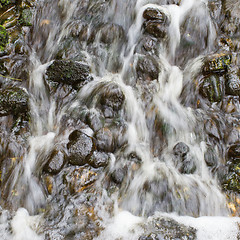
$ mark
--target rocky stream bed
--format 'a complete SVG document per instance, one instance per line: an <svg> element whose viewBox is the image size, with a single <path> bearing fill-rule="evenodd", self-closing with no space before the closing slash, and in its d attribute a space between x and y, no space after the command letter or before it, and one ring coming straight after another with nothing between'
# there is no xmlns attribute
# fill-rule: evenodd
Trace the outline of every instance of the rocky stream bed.
<svg viewBox="0 0 240 240"><path fill-rule="evenodd" d="M1 208L0 231L3 240L106 240L211 239L215 240L240 239L240 118L240 2L235 0L30 0L0 0L0 204ZM222 217L218 227L210 224L219 222L215 216Z"/></svg>

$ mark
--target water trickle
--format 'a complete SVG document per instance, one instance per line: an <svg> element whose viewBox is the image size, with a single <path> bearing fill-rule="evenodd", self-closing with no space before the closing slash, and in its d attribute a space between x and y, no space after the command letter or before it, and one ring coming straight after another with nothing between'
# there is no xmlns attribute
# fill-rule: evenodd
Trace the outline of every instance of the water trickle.
<svg viewBox="0 0 240 240"><path fill-rule="evenodd" d="M185 231L189 239L223 239L216 231L215 220L226 230L224 239L237 239L239 218L227 218L230 213L225 193L220 189L217 171L224 161L225 153L220 145L227 144L215 128L213 120L209 121L211 126L207 128L205 123L209 118L210 114L204 105L200 108L203 101L196 91L211 73L203 74L203 66L206 66L204 55L212 53L217 48L215 43L219 29L212 19L207 0L157 1L144 0L110 1L71 0L47 1L43 0L35 3L35 12L31 28L25 39L25 49L27 49L29 80L25 87L29 96L29 133L24 151L16 151L16 155L20 155L6 178L6 184L2 192L7 210L3 210L0 220L0 231L6 240L39 239L107 239L149 239L147 235L152 234L150 239L169 238L165 235L168 230L176 237ZM220 63L209 66L217 68L214 73L220 78L226 71L226 60L220 57ZM213 149L217 163L205 160L210 145ZM220 85L207 82L208 89L217 91ZM54 62L57 72L49 73L52 69ZM212 229L204 226L211 223ZM213 103L211 111L218 105Z"/></svg>

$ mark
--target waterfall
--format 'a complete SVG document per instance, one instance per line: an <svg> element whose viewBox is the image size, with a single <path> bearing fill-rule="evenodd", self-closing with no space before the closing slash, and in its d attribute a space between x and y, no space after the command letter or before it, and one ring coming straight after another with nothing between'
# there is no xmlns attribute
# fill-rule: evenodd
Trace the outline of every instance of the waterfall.
<svg viewBox="0 0 240 240"><path fill-rule="evenodd" d="M191 229L198 240L211 239L237 239L239 218L231 218L226 193L221 189L215 169L208 166L205 157L210 144L215 151L218 164L222 164L225 153L219 145L225 145L224 141L214 145L205 128L208 110L190 106L191 99L197 99L194 87L205 66L205 56L216 51L216 43L219 30L211 15L208 0L183 0L179 1L149 0L113 0L109 1L73 0L42 0L35 2L35 9L31 28L24 40L24 46L27 51L29 80L25 87L29 95L29 134L22 160L16 163L14 168L8 176L2 194L7 203L3 206L0 221L0 231L5 239L25 240L58 239L90 239L101 240L120 239L124 240L163 239L164 235L147 238L142 237L154 228L151 224L157 219L170 219ZM63 154L63 167L56 175L46 173L45 166L56 152ZM105 167L92 165L85 159L81 160L84 150L92 144L88 155L101 154L108 157L108 163ZM62 66L58 70L63 71L50 76L49 69L58 61L67 64L75 64L71 71L75 71L77 65L83 70L66 77ZM85 79L80 83L70 83L73 75L78 77L84 72ZM82 147L79 138L88 140ZM95 116L96 123L91 121L91 116ZM80 148L76 156L70 155ZM213 103L211 110L218 105ZM67 77L68 82L61 81ZM51 77L57 80L51 82Z"/></svg>

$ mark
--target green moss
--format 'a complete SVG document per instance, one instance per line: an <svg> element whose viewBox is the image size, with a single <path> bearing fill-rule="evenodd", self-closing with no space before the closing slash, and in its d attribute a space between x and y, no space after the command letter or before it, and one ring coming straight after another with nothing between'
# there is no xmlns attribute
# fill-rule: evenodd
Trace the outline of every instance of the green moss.
<svg viewBox="0 0 240 240"><path fill-rule="evenodd" d="M5 28L1 25L0 26L0 51L4 51L9 39L8 33L7 32Z"/></svg>
<svg viewBox="0 0 240 240"><path fill-rule="evenodd" d="M211 102L217 102L221 101L222 97L222 91L219 78L217 77L219 76L212 75L211 76L205 79L202 86L200 88L200 92L202 96L206 98Z"/></svg>
<svg viewBox="0 0 240 240"><path fill-rule="evenodd" d="M209 73L218 73L225 72L230 64L232 63L232 55L230 54L217 54L210 56L206 61L206 62L204 66L203 72L208 74Z"/></svg>
<svg viewBox="0 0 240 240"><path fill-rule="evenodd" d="M12 87L14 88L8 88L0 91L0 116L6 116L12 114L16 116L17 115L23 115L27 112L28 106L28 95L23 89L16 87Z"/></svg>
<svg viewBox="0 0 240 240"><path fill-rule="evenodd" d="M25 9L23 10L22 10L19 20L19 24L23 26L29 26L33 25L31 23L32 17L32 13L31 9Z"/></svg>
<svg viewBox="0 0 240 240"><path fill-rule="evenodd" d="M10 0L0 0L0 4L5 5L6 5L10 4Z"/></svg>
<svg viewBox="0 0 240 240"><path fill-rule="evenodd" d="M229 190L240 193L240 179L238 175L234 172L231 173L226 176L226 179L224 185L225 190Z"/></svg>
<svg viewBox="0 0 240 240"><path fill-rule="evenodd" d="M1 8L5 6L7 6L11 4L15 3L15 0L0 0L0 8Z"/></svg>

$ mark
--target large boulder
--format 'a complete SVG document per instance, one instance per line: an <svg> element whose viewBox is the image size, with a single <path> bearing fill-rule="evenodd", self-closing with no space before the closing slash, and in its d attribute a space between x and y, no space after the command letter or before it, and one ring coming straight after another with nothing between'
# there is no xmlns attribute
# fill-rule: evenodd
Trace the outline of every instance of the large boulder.
<svg viewBox="0 0 240 240"><path fill-rule="evenodd" d="M68 60L55 60L48 68L46 74L49 81L56 82L64 84L72 85L74 87L80 87L88 82L92 80L92 78L90 75L90 67L85 64L83 64L79 62Z"/></svg>

